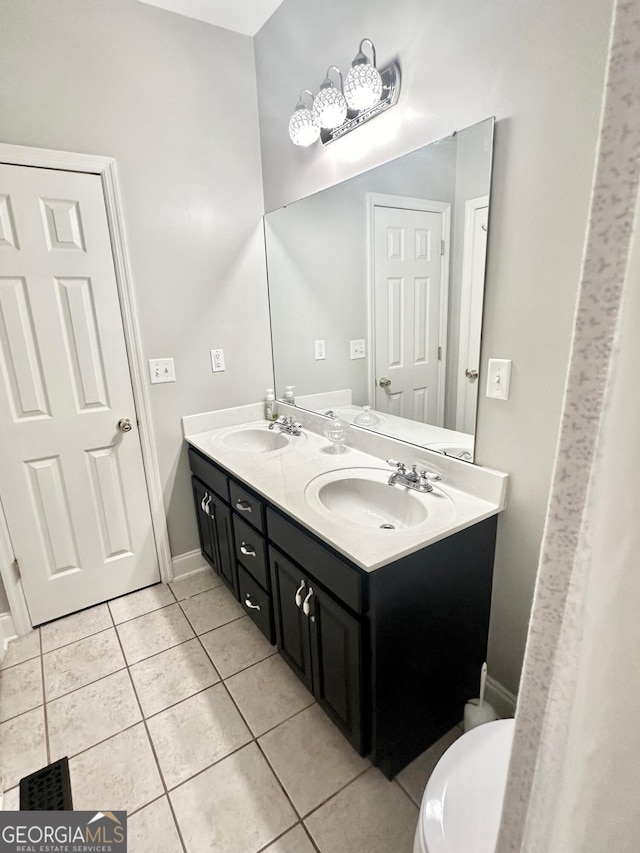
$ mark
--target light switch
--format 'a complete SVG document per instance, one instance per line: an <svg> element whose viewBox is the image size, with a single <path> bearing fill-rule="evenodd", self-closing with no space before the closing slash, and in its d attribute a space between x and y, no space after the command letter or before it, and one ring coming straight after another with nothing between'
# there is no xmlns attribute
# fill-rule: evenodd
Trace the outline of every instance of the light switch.
<svg viewBox="0 0 640 853"><path fill-rule="evenodd" d="M505 400L509 400L512 361L505 359L497 359L493 358L488 360L488 368L486 396L492 398Z"/></svg>
<svg viewBox="0 0 640 853"><path fill-rule="evenodd" d="M150 379L151 384L169 383L176 381L174 363L173 358L162 358L158 359L152 359L148 360Z"/></svg>

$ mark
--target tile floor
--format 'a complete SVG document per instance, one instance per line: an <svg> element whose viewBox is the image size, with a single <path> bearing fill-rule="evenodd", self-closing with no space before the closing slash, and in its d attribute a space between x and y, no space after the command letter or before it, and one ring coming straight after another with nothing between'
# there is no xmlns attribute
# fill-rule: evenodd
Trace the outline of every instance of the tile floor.
<svg viewBox="0 0 640 853"><path fill-rule="evenodd" d="M351 748L215 575L209 570L168 585L157 585L41 627L12 644L0 666L0 761L5 786L4 809L18 809L18 779L66 754L69 758L75 808L126 810L129 815L129 853L411 853L419 803L428 777L441 754L462 732L456 728L390 782Z"/></svg>

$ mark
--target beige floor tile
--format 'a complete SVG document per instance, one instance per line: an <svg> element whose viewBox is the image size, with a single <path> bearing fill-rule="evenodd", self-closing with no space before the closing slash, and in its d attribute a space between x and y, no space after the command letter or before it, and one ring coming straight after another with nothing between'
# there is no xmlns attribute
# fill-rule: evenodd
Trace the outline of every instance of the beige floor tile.
<svg viewBox="0 0 640 853"><path fill-rule="evenodd" d="M42 653L50 651L106 629L113 625L109 610L105 603L51 622L40 627L42 647Z"/></svg>
<svg viewBox="0 0 640 853"><path fill-rule="evenodd" d="M411 853L418 816L418 810L397 784L390 782L376 769L372 768L340 792L304 821L321 853L404 853Z"/></svg>
<svg viewBox="0 0 640 853"><path fill-rule="evenodd" d="M225 586L220 586L182 601L181 606L197 634L207 632L242 616L245 612Z"/></svg>
<svg viewBox="0 0 640 853"><path fill-rule="evenodd" d="M314 697L299 680L279 655L272 655L266 659L242 671L228 679L226 684L241 712L256 738L315 702Z"/></svg>
<svg viewBox="0 0 640 853"><path fill-rule="evenodd" d="M72 756L118 733L141 719L141 714L127 670L122 670L48 703L47 710L49 741L52 762L65 755Z"/></svg>
<svg viewBox="0 0 640 853"><path fill-rule="evenodd" d="M459 728L455 727L447 733L399 773L396 778L398 782L419 808L427 782L437 763L446 750L463 734Z"/></svg>
<svg viewBox="0 0 640 853"><path fill-rule="evenodd" d="M19 664L8 669L0 671L0 723L43 704L42 673L40 656Z"/></svg>
<svg viewBox="0 0 640 853"><path fill-rule="evenodd" d="M250 733L222 684L218 684L164 711L148 720L149 730L163 775L168 788L172 788L247 743L252 738Z"/></svg>
<svg viewBox="0 0 640 853"><path fill-rule="evenodd" d="M216 629L201 636L201 640L222 678L226 678L253 664L258 662L276 653L276 648L270 644L258 628L254 624L249 617L245 616Z"/></svg>
<svg viewBox="0 0 640 853"><path fill-rule="evenodd" d="M40 634L39 629L35 629L26 634L11 641L0 663L0 670L10 667L36 657L40 654Z"/></svg>
<svg viewBox="0 0 640 853"><path fill-rule="evenodd" d="M169 585L175 595L176 599L180 601L194 596L200 593L222 585L223 581L212 569L208 568L200 572L169 583Z"/></svg>
<svg viewBox="0 0 640 853"><path fill-rule="evenodd" d="M127 661L130 665L181 643L193 637L193 632L179 605L177 603L116 626Z"/></svg>
<svg viewBox="0 0 640 853"><path fill-rule="evenodd" d="M369 761L359 756L324 713L319 706L314 705L260 738L259 743L299 813L305 815L369 767Z"/></svg>
<svg viewBox="0 0 640 853"><path fill-rule="evenodd" d="M0 756L2 756L2 772L5 778L5 783L9 789L18 784L21 778L47 765L47 758L44 716L44 709L40 707L19 716L0 725Z"/></svg>
<svg viewBox="0 0 640 853"><path fill-rule="evenodd" d="M258 747L252 743L205 771L171 792L170 796L188 853L256 853L297 821L295 814Z"/></svg>
<svg viewBox="0 0 640 853"><path fill-rule="evenodd" d="M273 844L264 850L264 853L316 853L315 849L301 825L298 825L284 835Z"/></svg>
<svg viewBox="0 0 640 853"><path fill-rule="evenodd" d="M199 640L195 638L133 665L130 670L144 715L148 717L218 682L220 678Z"/></svg>
<svg viewBox="0 0 640 853"><path fill-rule="evenodd" d="M109 606L114 622L118 624L157 610L174 603L175 599L168 585L160 583L110 601Z"/></svg>
<svg viewBox="0 0 640 853"><path fill-rule="evenodd" d="M127 825L127 843L129 853L183 853L183 848L179 838L173 815L166 797L162 797L128 818Z"/></svg>
<svg viewBox="0 0 640 853"><path fill-rule="evenodd" d="M1 810L8 811L20 811L19 800L19 786L18 786L4 792L1 805L0 806Z"/></svg>
<svg viewBox="0 0 640 853"><path fill-rule="evenodd" d="M45 694L48 701L77 689L125 667L125 663L115 629L111 628L104 631L55 650L43 656L45 688Z"/></svg>
<svg viewBox="0 0 640 853"><path fill-rule="evenodd" d="M164 790L144 725L139 724L72 758L69 763L74 808L80 810L125 810L130 812L140 808L163 794Z"/></svg>

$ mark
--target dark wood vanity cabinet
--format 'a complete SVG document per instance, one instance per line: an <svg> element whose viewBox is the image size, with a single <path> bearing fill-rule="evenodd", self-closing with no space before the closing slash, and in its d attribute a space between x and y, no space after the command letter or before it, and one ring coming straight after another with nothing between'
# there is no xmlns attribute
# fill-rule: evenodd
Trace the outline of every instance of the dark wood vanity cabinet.
<svg viewBox="0 0 640 853"><path fill-rule="evenodd" d="M462 719L465 702L478 694L481 667L486 657L497 515L373 571L364 571L252 491L191 447L190 456L201 545L205 558L216 568L259 628L277 646L281 655L352 744L391 778Z"/></svg>

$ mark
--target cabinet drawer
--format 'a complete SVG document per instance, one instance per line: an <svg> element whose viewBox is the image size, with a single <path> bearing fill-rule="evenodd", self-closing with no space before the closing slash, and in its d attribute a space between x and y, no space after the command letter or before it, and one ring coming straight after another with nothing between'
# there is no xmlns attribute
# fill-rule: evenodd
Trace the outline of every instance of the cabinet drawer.
<svg viewBox="0 0 640 853"><path fill-rule="evenodd" d="M208 486L227 502L229 501L229 495L228 480L226 476L219 468L199 454L193 448L189 448L189 462L192 473Z"/></svg>
<svg viewBox="0 0 640 853"><path fill-rule="evenodd" d="M230 490L231 504L233 508L242 518L250 523L260 531L264 533L264 510L263 505L260 500L239 486L231 480L230 485Z"/></svg>
<svg viewBox="0 0 640 853"><path fill-rule="evenodd" d="M271 598L262 588L245 570L242 566L238 566L238 572L240 595L240 600L245 611L271 643L275 643Z"/></svg>
<svg viewBox="0 0 640 853"><path fill-rule="evenodd" d="M361 575L338 557L329 551L327 546L312 538L278 513L269 508L266 513L270 540L350 608L357 613L364 613L364 608Z"/></svg>
<svg viewBox="0 0 640 853"><path fill-rule="evenodd" d="M265 589L269 587L266 552L266 548L263 537L249 525L241 519L234 515L233 521L236 558Z"/></svg>

